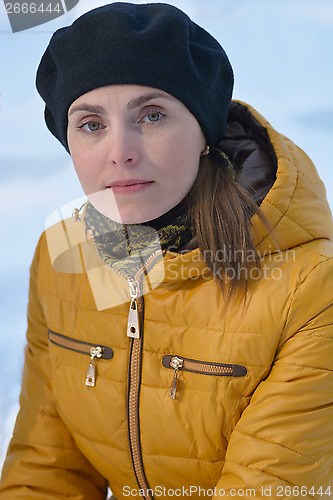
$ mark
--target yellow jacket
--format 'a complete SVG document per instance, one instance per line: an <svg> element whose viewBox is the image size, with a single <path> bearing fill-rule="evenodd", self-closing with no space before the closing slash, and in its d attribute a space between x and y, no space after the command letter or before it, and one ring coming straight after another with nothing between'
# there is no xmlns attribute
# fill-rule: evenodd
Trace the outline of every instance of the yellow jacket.
<svg viewBox="0 0 333 500"><path fill-rule="evenodd" d="M246 308L241 298L235 299L227 306L217 283L212 279L197 249L181 254L167 252L162 259L157 253L150 263L148 278L137 277L145 293L136 300L139 322L140 338L126 336L131 296L128 281L100 263L90 241L84 241L81 223L69 220L54 226L41 237L31 269L26 357L20 401L21 407L5 464L0 489L0 500L51 499L94 500L105 499L108 484L117 498L171 498L232 497L329 499L333 493L333 236L332 221L323 186L310 159L288 139L277 132L253 108L234 102L230 127L257 136L259 144L266 143L266 154L272 164L277 160L277 174L265 179L273 185L260 206L272 225L280 247L279 251L255 215L252 220L262 264L261 273L251 277ZM257 163L253 148L244 163L244 171ZM227 136L225 146L230 149L234 143Z"/></svg>

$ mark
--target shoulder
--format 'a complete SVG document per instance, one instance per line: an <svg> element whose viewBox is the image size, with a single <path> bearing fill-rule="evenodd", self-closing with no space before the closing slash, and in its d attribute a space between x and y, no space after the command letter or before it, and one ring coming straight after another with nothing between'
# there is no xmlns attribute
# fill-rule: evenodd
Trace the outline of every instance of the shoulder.
<svg viewBox="0 0 333 500"><path fill-rule="evenodd" d="M81 221L76 221L71 218L60 221L46 229L42 234L37 245L35 256L40 262L52 267L54 271L69 273L73 273L82 272L82 266L80 254L80 244L87 242L85 227Z"/></svg>
<svg viewBox="0 0 333 500"><path fill-rule="evenodd" d="M283 334L281 340L283 341L289 338L298 332L302 332L302 336L312 336L319 332L326 332L325 337L333 338L333 244L328 240L316 240L300 246L295 250L295 261L290 271L290 279L293 283L291 296L287 311Z"/></svg>

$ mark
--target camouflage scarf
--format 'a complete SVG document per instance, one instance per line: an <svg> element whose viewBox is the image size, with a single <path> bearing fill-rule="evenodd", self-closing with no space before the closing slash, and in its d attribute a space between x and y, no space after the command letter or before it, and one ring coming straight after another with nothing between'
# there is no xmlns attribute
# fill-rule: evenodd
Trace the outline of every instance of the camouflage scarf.
<svg viewBox="0 0 333 500"><path fill-rule="evenodd" d="M160 250L164 253L168 250L176 252L192 238L193 232L187 212L186 198L181 203L159 218L149 222L140 224L121 224L110 219L99 212L88 201L85 213L86 228L92 232L100 256L105 263L117 272L134 278L135 275L151 255Z"/></svg>

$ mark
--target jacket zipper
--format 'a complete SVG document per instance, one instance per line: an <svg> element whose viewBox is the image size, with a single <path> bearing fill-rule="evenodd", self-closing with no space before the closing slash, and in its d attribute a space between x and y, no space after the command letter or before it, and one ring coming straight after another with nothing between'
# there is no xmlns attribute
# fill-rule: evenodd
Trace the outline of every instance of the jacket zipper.
<svg viewBox="0 0 333 500"><path fill-rule="evenodd" d="M177 382L178 374L180 370L209 375L222 376L242 377L247 374L247 370L245 366L236 364L229 364L209 362L195 360L173 355L164 355L162 361L164 367L175 370L174 371L170 391L170 395L174 400L176 396Z"/></svg>
<svg viewBox="0 0 333 500"><path fill-rule="evenodd" d="M128 396L128 431L130 450L134 472L139 488L144 494L143 498L154 500L146 478L143 465L140 438L139 409L139 399L141 379L141 358L143 338L144 310L144 300L140 293L141 289L140 285L140 281L144 273L146 273L164 254L159 250L148 258L144 265L137 273L133 280L130 276L118 271L115 271L127 280L129 284L131 300L127 324L127 336L131 339L131 343L129 359ZM88 230L87 234L92 240L98 253L99 253L92 229Z"/></svg>
<svg viewBox="0 0 333 500"><path fill-rule="evenodd" d="M94 387L96 382L96 359L113 359L113 351L110 347L102 345L98 345L73 339L69 337L56 333L49 329L48 332L49 340L54 344L73 351L86 355L90 355L90 361L85 381L85 385Z"/></svg>
<svg viewBox="0 0 333 500"><path fill-rule="evenodd" d="M138 281L134 281L128 280L130 289L131 300L128 318L127 329L127 336L132 338L139 339L140 337L140 331L138 309L138 299L140 292L140 285Z"/></svg>
<svg viewBox="0 0 333 500"><path fill-rule="evenodd" d="M127 329L127 335L132 338L130 351L129 372L128 395L128 429L130 448L134 471L139 487L145 493L143 498L154 500L146 478L143 465L140 438L139 409L139 401L141 378L141 365L142 361L141 357L143 341L144 307L144 300L142 294L140 297L141 285L139 279L164 255L159 251L151 255L142 268L137 273L134 280L127 278L129 283L131 299Z"/></svg>

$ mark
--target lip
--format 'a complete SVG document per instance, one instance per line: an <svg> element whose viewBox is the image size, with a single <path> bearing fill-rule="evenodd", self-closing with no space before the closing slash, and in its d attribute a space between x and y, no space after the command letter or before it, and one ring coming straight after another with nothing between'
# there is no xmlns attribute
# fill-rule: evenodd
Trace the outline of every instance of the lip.
<svg viewBox="0 0 333 500"><path fill-rule="evenodd" d="M131 193L143 190L149 187L153 182L148 180L138 179L129 179L125 180L118 180L111 183L106 187L111 189L115 193Z"/></svg>

